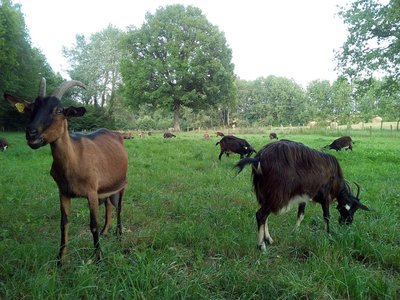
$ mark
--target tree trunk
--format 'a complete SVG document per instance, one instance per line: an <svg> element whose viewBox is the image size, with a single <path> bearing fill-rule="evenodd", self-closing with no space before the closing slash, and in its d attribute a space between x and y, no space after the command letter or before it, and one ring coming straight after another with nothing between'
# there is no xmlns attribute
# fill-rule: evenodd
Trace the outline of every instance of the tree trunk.
<svg viewBox="0 0 400 300"><path fill-rule="evenodd" d="M177 104L175 105L174 106L174 130L176 131L180 131L179 118L180 110L180 106L181 105Z"/></svg>

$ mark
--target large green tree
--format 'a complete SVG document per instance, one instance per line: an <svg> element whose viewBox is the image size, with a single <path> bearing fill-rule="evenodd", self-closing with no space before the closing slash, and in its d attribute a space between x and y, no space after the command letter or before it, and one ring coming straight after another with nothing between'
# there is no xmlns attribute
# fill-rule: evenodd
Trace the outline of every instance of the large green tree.
<svg viewBox="0 0 400 300"><path fill-rule="evenodd" d="M251 123L261 125L275 125L302 124L306 122L306 96L302 87L293 81L283 77L271 76L258 78L254 81L238 81L238 107L237 112L238 116L247 119Z"/></svg>
<svg viewBox="0 0 400 300"><path fill-rule="evenodd" d="M309 121L325 121L331 119L331 114L333 110L332 95L332 88L330 82L327 80L314 80L308 84L307 89L307 104L308 109L307 114Z"/></svg>
<svg viewBox="0 0 400 300"><path fill-rule="evenodd" d="M37 49L31 46L30 36L19 4L14 4L9 0L0 0L0 96L5 90L21 96L31 99L37 96L39 82L41 77L45 77L47 81L49 91L61 82L61 76L55 74L47 62L45 56ZM0 126L6 129L23 129L23 124L21 121L22 115L19 114L4 101L0 101Z"/></svg>
<svg viewBox="0 0 400 300"><path fill-rule="evenodd" d="M82 35L77 35L74 47L63 49L64 56L69 60L71 67L69 74L71 78L80 80L87 85L86 96L85 100L86 104L92 104L96 107L106 108L110 115L113 110L117 96L117 91L121 83L120 63L123 55L121 43L122 39L124 33L120 30L110 24L106 29L93 34L87 39Z"/></svg>
<svg viewBox="0 0 400 300"><path fill-rule="evenodd" d="M377 0L357 0L352 2L350 6L342 7L339 13L345 23L348 27L349 35L342 48L337 54L338 64L340 70L349 77L369 77L377 73L382 73L395 78L400 79L400 0L390 0L386 5Z"/></svg>
<svg viewBox="0 0 400 300"><path fill-rule="evenodd" d="M200 9L192 6L172 5L160 8L153 14L147 13L145 23L138 29L133 29L128 33L127 42L127 58L122 67L125 95L129 100L129 104L134 107L141 103L150 103L167 108L174 112L174 126L176 130L180 130L179 118L182 107L188 107L195 110L219 106L227 107L235 99L234 67L231 61L232 54L224 35L218 28L210 23Z"/></svg>

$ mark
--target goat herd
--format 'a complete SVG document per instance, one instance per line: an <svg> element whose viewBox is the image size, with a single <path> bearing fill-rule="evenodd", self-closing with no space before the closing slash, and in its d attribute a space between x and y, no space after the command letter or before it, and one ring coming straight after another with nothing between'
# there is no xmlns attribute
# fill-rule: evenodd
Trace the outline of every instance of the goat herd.
<svg viewBox="0 0 400 300"><path fill-rule="evenodd" d="M93 238L96 260L100 260L102 256L99 241L99 235L108 233L111 221L112 206L116 206L117 214L116 234L121 236L121 203L127 183L128 156L124 146L123 135L103 128L91 134L69 134L68 129L67 118L84 116L86 111L84 107L63 107L60 100L66 91L75 86L86 88L81 82L72 80L62 83L51 96L46 96L46 82L44 78L40 82L38 97L32 102L27 102L6 92L3 97L21 113L28 114L29 122L26 128L26 137L28 145L35 150L50 143L53 159L51 174L59 189L61 216L61 241L58 257L58 261L61 265L67 249L70 206L71 198L83 197L88 199L90 212L90 228ZM218 133L222 138L218 143L221 149L219 160L223 154L236 153L242 158L236 165L240 172L247 164L252 167L253 186L260 208L256 214L258 229L258 246L262 251L266 251L266 245L273 242L268 227L268 217L270 213L286 212L293 204L298 204L298 212L296 226L299 226L304 217L306 202L314 201L321 204L326 229L329 233L329 205L336 199L338 203L337 208L340 214L339 223L350 224L357 209L369 210L359 200L360 187L357 183L357 193L354 197L349 185L345 180L340 165L335 157L324 152L312 149L300 143L287 140L279 140L275 133L270 133L270 139L276 139L257 152L246 140ZM323 148L339 150L343 148L353 149L351 137L342 137ZM99 204L105 203L106 217L103 229L99 232L98 215ZM8 145L6 139L0 139L1 150L5 150ZM171 133L165 133L164 138L176 137ZM250 157L253 153L257 153L254 158Z"/></svg>

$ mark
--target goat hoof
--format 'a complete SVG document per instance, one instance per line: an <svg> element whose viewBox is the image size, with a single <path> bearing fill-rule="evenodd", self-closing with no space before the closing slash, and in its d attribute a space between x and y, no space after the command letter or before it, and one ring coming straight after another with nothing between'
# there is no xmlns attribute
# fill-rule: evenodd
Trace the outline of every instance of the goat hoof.
<svg viewBox="0 0 400 300"><path fill-rule="evenodd" d="M262 252L266 252L266 244L264 243L257 245L258 250L260 250Z"/></svg>
<svg viewBox="0 0 400 300"><path fill-rule="evenodd" d="M273 239L271 238L265 238L264 241L264 243L268 243L266 244L271 245L273 243Z"/></svg>

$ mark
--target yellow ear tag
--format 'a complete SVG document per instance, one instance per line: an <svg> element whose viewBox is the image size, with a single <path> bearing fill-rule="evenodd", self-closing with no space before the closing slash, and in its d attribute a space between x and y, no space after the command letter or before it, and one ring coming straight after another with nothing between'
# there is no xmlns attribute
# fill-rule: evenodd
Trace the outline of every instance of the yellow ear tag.
<svg viewBox="0 0 400 300"><path fill-rule="evenodd" d="M24 104L19 102L20 103L16 103L15 106L18 111L18 112L23 113L25 109L25 105Z"/></svg>

